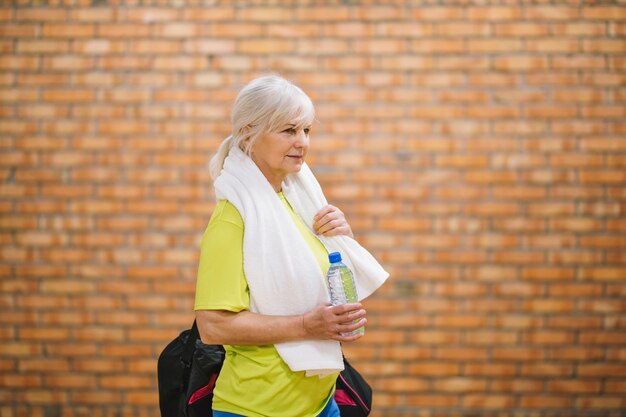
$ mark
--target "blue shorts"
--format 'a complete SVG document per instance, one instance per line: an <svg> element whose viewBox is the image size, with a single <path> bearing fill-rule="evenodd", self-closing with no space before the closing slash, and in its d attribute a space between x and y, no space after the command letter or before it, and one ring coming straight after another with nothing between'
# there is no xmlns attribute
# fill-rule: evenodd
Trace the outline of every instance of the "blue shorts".
<svg viewBox="0 0 626 417"><path fill-rule="evenodd" d="M322 411L317 417L340 417L339 409L333 397L326 405L326 407ZM213 417L246 417L240 415L231 413L213 410Z"/></svg>

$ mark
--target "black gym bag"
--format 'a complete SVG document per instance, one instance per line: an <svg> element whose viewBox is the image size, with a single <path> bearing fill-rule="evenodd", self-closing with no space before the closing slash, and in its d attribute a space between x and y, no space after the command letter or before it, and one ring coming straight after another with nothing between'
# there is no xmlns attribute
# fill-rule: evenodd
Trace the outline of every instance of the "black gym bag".
<svg viewBox="0 0 626 417"><path fill-rule="evenodd" d="M225 357L225 352L222 345L209 345L201 342L198 331L196 321L190 329L184 331L167 345L158 358L158 382L161 417L212 417L212 408L213 390ZM336 383L335 398L342 417L364 417L370 414L372 401L372 390L365 380L348 362L344 357L344 370L340 373Z"/></svg>

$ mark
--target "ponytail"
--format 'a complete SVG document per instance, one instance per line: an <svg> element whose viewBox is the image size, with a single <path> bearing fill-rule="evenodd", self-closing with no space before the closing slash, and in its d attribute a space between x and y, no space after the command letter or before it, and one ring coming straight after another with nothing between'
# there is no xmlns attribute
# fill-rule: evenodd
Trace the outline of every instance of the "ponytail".
<svg viewBox="0 0 626 417"><path fill-rule="evenodd" d="M234 142L232 134L223 140L214 156L210 159L209 164L209 172L213 180L217 179L221 172L223 168L224 162Z"/></svg>

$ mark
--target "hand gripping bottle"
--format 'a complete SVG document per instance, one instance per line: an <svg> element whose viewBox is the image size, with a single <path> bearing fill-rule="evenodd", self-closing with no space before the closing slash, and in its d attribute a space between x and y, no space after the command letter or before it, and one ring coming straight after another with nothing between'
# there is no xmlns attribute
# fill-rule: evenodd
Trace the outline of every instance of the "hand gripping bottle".
<svg viewBox="0 0 626 417"><path fill-rule="evenodd" d="M333 252L328 255L330 263L329 269L327 273L327 282L332 306L358 302L358 297L353 275L351 270L342 262L342 258L340 252ZM345 336L359 333L364 333L364 327L361 327L351 332L341 333Z"/></svg>

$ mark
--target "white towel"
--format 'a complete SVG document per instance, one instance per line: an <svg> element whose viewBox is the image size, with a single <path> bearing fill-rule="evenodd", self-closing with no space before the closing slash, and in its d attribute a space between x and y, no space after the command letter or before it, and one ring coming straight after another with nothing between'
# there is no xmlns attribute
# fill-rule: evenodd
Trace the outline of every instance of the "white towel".
<svg viewBox="0 0 626 417"><path fill-rule="evenodd" d="M214 183L217 199L226 199L237 208L244 221L244 233L243 248L244 270L250 291L251 311L269 315L298 315L306 313L320 303L330 302L324 275L308 245L293 222L287 209L273 188L253 161L237 147L233 147L226 158L222 172ZM341 371L343 367L341 348L339 342L328 340L283 342L275 345L277 351L293 372L306 371L307 376L315 375L322 376ZM373 257L353 239L346 236L327 237L317 236L328 250L341 252L343 260L353 271L360 300L367 297L381 285L389 275ZM300 219L312 230L313 216L327 204L320 185L305 163L299 173L289 174L283 184L283 193Z"/></svg>

